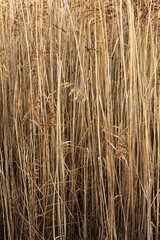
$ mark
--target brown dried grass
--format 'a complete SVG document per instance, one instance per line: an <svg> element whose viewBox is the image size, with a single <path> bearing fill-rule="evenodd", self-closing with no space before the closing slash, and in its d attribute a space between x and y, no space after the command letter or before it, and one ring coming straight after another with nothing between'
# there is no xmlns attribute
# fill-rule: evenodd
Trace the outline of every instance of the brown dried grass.
<svg viewBox="0 0 160 240"><path fill-rule="evenodd" d="M160 112L160 69L159 58L160 6L159 1L142 0L138 1L106 0L81 1L67 0L62 1L42 0L0 0L0 150L0 239L31 239L132 239L159 239L159 198L160 124L159 120Z"/></svg>

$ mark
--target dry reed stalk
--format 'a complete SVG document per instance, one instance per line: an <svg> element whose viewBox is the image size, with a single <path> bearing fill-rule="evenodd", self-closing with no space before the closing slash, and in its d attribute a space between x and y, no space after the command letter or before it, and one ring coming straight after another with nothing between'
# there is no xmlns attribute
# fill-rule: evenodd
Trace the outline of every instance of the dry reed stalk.
<svg viewBox="0 0 160 240"><path fill-rule="evenodd" d="M0 0L0 7L0 157L0 239L110 239L159 239L159 200L160 122L160 105L159 42L160 18L159 1L107 0L80 1L68 0L56 1L46 0L12 0Z"/></svg>

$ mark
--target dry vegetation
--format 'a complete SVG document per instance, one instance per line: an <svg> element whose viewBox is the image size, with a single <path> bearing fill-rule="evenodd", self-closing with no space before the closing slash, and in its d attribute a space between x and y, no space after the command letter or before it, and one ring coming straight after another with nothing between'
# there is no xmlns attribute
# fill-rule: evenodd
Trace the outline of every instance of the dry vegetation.
<svg viewBox="0 0 160 240"><path fill-rule="evenodd" d="M159 229L160 225L160 78L160 2L155 0L53 0L0 0L0 180L0 239L11 240L84 239L111 240L160 239Z"/></svg>

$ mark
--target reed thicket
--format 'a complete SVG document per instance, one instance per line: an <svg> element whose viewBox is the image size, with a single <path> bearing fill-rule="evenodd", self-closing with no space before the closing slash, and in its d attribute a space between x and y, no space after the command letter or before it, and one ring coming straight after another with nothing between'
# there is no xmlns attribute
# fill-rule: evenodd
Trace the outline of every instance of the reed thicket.
<svg viewBox="0 0 160 240"><path fill-rule="evenodd" d="M18 240L77 239L101 239L111 240L160 239L159 229L160 223L160 76L160 2L155 0L92 0L0 0L0 157L0 239Z"/></svg>

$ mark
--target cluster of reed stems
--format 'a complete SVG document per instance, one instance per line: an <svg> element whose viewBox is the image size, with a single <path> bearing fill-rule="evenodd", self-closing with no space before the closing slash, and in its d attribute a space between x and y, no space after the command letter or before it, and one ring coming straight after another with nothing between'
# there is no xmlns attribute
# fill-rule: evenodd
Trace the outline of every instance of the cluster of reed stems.
<svg viewBox="0 0 160 240"><path fill-rule="evenodd" d="M13 240L84 239L111 240L160 239L159 229L160 223L160 74L160 2L155 0L45 0L0 0L0 239Z"/></svg>

